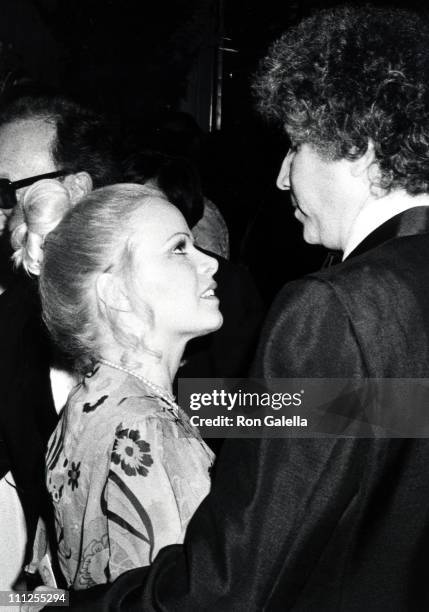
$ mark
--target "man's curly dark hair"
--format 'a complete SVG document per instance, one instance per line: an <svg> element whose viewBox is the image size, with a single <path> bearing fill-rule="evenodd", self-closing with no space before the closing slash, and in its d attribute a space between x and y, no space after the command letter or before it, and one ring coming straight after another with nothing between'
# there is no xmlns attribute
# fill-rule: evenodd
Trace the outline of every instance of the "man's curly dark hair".
<svg viewBox="0 0 429 612"><path fill-rule="evenodd" d="M254 85L262 114L281 122L293 144L310 143L327 159L356 159L364 154L370 141L374 143L375 156L381 175L377 183L387 191L402 188L412 195L429 192L429 27L424 19L407 11L391 9L339 7L316 13L288 31L272 46L269 54L262 64Z"/></svg>

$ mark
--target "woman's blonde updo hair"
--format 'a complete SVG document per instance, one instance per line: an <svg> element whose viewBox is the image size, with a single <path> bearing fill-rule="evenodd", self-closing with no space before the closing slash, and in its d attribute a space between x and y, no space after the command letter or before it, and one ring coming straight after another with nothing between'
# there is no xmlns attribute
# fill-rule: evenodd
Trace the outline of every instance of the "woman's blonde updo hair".
<svg viewBox="0 0 429 612"><path fill-rule="evenodd" d="M107 305L98 295L96 282L99 275L111 270L125 281L132 292L134 273L134 256L142 237L135 234L135 215L152 198L163 198L163 193L149 187L135 184L119 184L95 190L80 200L64 217L54 231L50 232L44 245L44 254L39 281L39 291L42 304L44 321L58 347L72 360L76 369L87 372L101 356L106 337L106 330L111 330L116 343L131 352L144 341L137 332L126 330L121 325L121 310Z"/></svg>
<svg viewBox="0 0 429 612"><path fill-rule="evenodd" d="M22 265L27 272L38 276L40 272L40 267L43 257L43 246L45 238L58 224L72 205L67 189L56 179L44 179L30 186L25 193L22 201L16 206L10 222L11 238L11 244L14 251L12 258L16 266Z"/></svg>

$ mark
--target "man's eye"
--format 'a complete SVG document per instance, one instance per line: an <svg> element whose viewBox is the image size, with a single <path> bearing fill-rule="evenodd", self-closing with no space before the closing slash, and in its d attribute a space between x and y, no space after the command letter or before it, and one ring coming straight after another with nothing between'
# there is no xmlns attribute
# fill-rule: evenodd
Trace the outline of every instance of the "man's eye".
<svg viewBox="0 0 429 612"><path fill-rule="evenodd" d="M187 241L183 240L176 245L175 246L172 251L175 254L182 254L180 255L186 254L186 246L187 248L186 242Z"/></svg>

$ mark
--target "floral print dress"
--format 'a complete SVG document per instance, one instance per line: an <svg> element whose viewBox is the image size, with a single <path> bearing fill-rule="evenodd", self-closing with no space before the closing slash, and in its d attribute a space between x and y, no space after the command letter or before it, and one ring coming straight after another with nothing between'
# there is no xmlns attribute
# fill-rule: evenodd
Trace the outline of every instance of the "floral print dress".
<svg viewBox="0 0 429 612"><path fill-rule="evenodd" d="M59 423L49 442L47 456L47 486L54 505L60 566L69 587L81 589L112 581L129 569L150 564L163 546L183 541L187 525L193 513L210 490L209 473L214 457L181 410L178 419L163 401L157 397L138 379L104 365L98 365L71 393Z"/></svg>

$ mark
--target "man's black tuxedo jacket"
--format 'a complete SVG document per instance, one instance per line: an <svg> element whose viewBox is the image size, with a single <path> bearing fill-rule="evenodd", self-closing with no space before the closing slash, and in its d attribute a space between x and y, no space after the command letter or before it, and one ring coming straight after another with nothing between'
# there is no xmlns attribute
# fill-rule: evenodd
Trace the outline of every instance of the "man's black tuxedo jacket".
<svg viewBox="0 0 429 612"><path fill-rule="evenodd" d="M29 280L17 276L12 284L0 297L0 448L2 468L1 477L10 469L13 475L23 508L26 521L28 543L27 550L27 561L32 552L32 544L39 516L49 517L49 502L44 486L44 460L45 446L57 421L50 385L49 371L50 351L46 335L41 320L36 286Z"/></svg>
<svg viewBox="0 0 429 612"><path fill-rule="evenodd" d="M221 453L212 490L191 520L183 546L171 546L162 550L149 570L133 570L120 577L108 591L99 588L74 603L75 610L172 610L254 611L267 610L311 612L404 612L429 610L429 440L383 439L264 439L227 441ZM271 377L429 377L429 208L419 207L396 216L370 235L344 263L287 285L281 292L267 320L253 374Z"/></svg>

